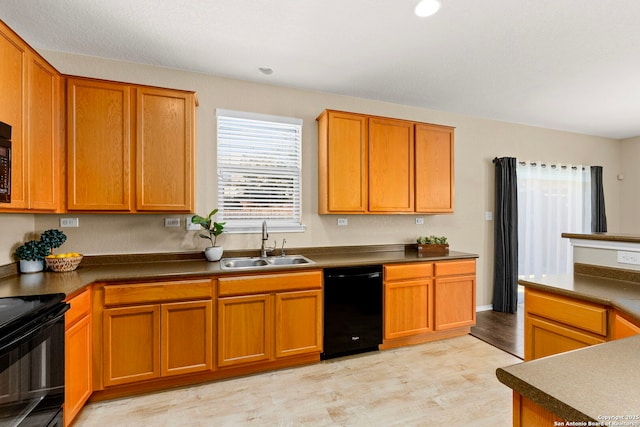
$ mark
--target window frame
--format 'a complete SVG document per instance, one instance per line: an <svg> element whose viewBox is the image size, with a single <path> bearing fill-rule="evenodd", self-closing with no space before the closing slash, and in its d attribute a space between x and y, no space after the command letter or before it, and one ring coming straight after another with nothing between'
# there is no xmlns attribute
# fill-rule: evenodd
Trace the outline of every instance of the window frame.
<svg viewBox="0 0 640 427"><path fill-rule="evenodd" d="M270 232L304 232L307 227L303 224L302 209L302 179L302 139L303 119L296 118L248 112L217 108L216 113L216 147L217 183L216 187L219 212L217 222L226 222L225 231L231 234L236 233L249 233L262 232L262 222L266 220ZM298 128L297 146L290 154L297 150L297 165L289 165L288 173L294 177L293 170L297 168L297 173L295 173L294 183L297 181L298 194L293 196L291 204L295 213L286 220L266 217L257 217L245 219L231 218L225 214L225 200L223 174L229 172L238 174L242 172L240 167L233 168L225 164L221 164L221 137L225 137L220 130L221 118L225 118L267 122L285 126L290 125ZM271 171L275 173L278 169L274 166ZM294 191L297 186L294 184Z"/></svg>

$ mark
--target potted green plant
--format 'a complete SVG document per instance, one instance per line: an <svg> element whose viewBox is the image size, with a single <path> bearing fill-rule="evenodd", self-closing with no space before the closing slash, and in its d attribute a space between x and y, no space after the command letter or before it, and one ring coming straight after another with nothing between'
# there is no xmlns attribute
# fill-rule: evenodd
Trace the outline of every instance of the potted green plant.
<svg viewBox="0 0 640 427"><path fill-rule="evenodd" d="M207 217L203 217L195 214L191 219L191 223L198 224L208 233L202 233L198 236L202 238L207 239L211 242L211 246L205 248L204 252L205 256L208 261L217 261L221 259L223 253L223 249L221 246L217 246L217 237L223 233L225 222L215 222L213 218L219 210L216 208L209 213Z"/></svg>
<svg viewBox="0 0 640 427"><path fill-rule="evenodd" d="M430 235L432 236L418 237L417 240L417 246L419 254L445 254L449 252L449 247L447 237L443 236L437 237L439 236Z"/></svg>
<svg viewBox="0 0 640 427"><path fill-rule="evenodd" d="M15 250L14 255L19 261L19 268L21 273L31 273L43 271L44 267L44 258L49 254L49 248L40 240L30 240L20 246Z"/></svg>
<svg viewBox="0 0 640 427"><path fill-rule="evenodd" d="M44 246L48 248L49 253L46 255L53 254L53 248L58 248L66 241L67 237L63 232L55 229L51 229L43 232L41 235L40 239Z"/></svg>

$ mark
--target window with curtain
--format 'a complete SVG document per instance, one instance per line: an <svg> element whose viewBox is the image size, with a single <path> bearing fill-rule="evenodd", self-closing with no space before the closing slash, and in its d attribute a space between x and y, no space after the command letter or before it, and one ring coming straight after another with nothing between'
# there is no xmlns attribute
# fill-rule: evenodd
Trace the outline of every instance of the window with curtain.
<svg viewBox="0 0 640 427"><path fill-rule="evenodd" d="M520 277L540 276L552 274L565 274L572 271L572 251L568 239L561 237L562 232L589 233L591 225L591 175L589 167L580 165L545 164L540 162L518 162L517 170L518 190L518 273Z"/></svg>
<svg viewBox="0 0 640 427"><path fill-rule="evenodd" d="M301 151L302 119L256 114L229 110L217 109L217 119L218 222L226 222L225 230L232 232L251 232L260 230L262 221L266 220L271 231L304 231L301 219Z"/></svg>

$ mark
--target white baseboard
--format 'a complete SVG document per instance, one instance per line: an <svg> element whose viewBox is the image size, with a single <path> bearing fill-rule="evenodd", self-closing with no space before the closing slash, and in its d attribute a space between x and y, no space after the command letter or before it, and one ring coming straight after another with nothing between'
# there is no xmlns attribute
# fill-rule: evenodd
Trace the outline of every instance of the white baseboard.
<svg viewBox="0 0 640 427"><path fill-rule="evenodd" d="M478 306L476 306L476 312L487 311L493 310L493 307L491 303L490 305Z"/></svg>

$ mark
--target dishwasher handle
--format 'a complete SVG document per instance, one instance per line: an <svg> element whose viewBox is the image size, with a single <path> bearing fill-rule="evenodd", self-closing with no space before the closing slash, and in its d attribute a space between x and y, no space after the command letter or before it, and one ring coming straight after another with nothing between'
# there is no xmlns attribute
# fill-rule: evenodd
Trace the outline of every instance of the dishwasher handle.
<svg viewBox="0 0 640 427"><path fill-rule="evenodd" d="M374 272L372 273L360 273L350 274L352 273L344 274L335 274L329 273L326 277L331 279L336 278L340 279L357 278L372 278L370 279L382 277L380 272Z"/></svg>

